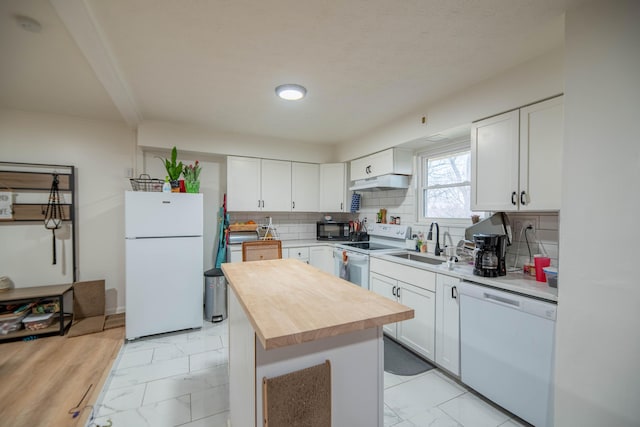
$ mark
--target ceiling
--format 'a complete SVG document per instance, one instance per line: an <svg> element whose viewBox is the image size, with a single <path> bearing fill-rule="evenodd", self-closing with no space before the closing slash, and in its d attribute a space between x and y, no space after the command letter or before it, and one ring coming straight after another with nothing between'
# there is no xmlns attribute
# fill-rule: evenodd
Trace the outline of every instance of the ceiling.
<svg viewBox="0 0 640 427"><path fill-rule="evenodd" d="M134 128L144 120L176 122L224 132L265 136L301 142L334 144L355 139L378 127L563 44L565 2L556 0L266 0L1 0L0 7L0 108L4 108L124 121ZM296 103L275 97L275 86L286 83L300 83L309 90L306 98ZM25 31L15 20L16 14L35 18L41 25L40 33Z"/></svg>

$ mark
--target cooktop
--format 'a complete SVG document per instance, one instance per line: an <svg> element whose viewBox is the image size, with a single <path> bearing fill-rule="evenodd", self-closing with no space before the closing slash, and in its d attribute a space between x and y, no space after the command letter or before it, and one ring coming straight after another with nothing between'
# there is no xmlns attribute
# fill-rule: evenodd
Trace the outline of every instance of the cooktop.
<svg viewBox="0 0 640 427"><path fill-rule="evenodd" d="M372 242L345 242L340 244L340 246L347 246L360 249L372 251L381 250L397 249L397 247L380 244Z"/></svg>

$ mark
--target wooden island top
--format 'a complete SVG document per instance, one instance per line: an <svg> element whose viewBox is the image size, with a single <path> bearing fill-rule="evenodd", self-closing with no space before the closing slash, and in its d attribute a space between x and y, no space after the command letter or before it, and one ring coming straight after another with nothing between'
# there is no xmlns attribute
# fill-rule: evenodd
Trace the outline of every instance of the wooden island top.
<svg viewBox="0 0 640 427"><path fill-rule="evenodd" d="M222 264L222 269L230 286L238 299L265 350L273 349L353 332L413 318L415 310L371 292L295 259L278 259L272 260Z"/></svg>

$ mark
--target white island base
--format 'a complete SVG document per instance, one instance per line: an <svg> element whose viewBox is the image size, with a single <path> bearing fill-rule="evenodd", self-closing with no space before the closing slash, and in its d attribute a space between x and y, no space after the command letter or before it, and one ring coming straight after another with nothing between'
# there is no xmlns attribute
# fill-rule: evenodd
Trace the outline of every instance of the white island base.
<svg viewBox="0 0 640 427"><path fill-rule="evenodd" d="M325 338L268 350L264 349L232 288L229 290L229 350L230 400L230 427L263 426L262 393L262 377L271 378L330 361L331 367L331 413L332 426L368 427L383 426L383 384L384 352L381 326L374 327Z"/></svg>

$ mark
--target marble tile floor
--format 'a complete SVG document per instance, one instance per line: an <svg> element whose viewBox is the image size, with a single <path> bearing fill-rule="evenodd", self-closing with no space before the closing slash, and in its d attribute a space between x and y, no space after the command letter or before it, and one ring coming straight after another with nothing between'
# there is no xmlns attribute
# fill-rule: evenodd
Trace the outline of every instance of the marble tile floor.
<svg viewBox="0 0 640 427"><path fill-rule="evenodd" d="M228 333L226 321L215 324L205 321L202 329L159 335L140 339L124 345L94 409L94 413L87 426L107 426L110 420L113 427L171 426L192 427L227 427L229 402L228 387ZM477 396L435 368L420 375L405 377L385 373L384 427L442 426L469 427L513 427L525 425Z"/></svg>

